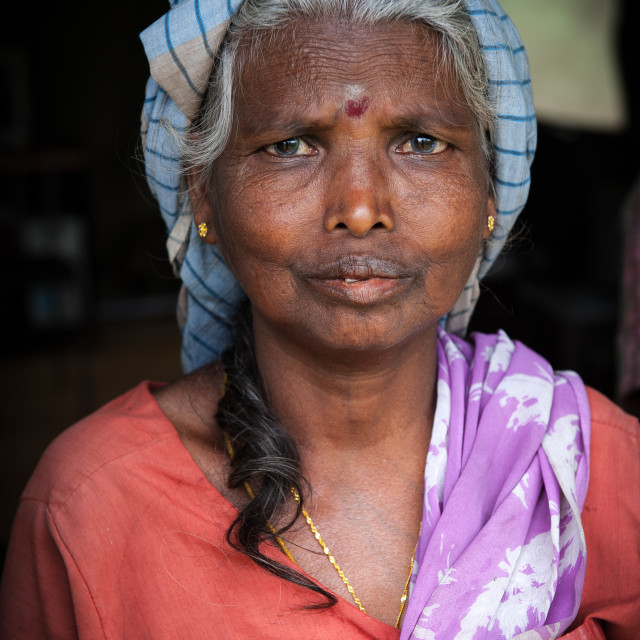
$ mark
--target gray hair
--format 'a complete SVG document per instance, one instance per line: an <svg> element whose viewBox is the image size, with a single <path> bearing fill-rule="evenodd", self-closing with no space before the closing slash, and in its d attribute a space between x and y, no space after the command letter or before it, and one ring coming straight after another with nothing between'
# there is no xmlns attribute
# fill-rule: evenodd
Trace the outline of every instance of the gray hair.
<svg viewBox="0 0 640 640"><path fill-rule="evenodd" d="M249 55L259 54L261 37L298 19L322 20L345 19L358 24L375 25L403 22L422 24L434 31L439 38L442 64L452 66L462 92L476 120L488 164L492 165L493 152L491 143L495 113L487 92L487 75L476 31L462 0L245 0L233 17L217 57L207 88L207 93L199 112L192 124L192 134L180 139L184 167L188 170L198 166L202 171L201 178L206 180L213 162L224 150L232 130L235 81L246 58L240 52L240 42L250 34L254 49Z"/></svg>

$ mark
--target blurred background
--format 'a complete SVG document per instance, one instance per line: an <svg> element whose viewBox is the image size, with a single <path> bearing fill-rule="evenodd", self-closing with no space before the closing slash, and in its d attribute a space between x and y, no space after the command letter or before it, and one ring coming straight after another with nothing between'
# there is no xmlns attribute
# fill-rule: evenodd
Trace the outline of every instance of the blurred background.
<svg viewBox="0 0 640 640"><path fill-rule="evenodd" d="M60 431L144 379L171 380L179 376L179 337L174 310L179 285L166 259L164 228L145 183L138 138L139 117L148 70L138 33L166 11L166 0L93 4L76 0L53 3L12 3L13 17L4 27L0 55L0 246L0 321L4 338L0 362L0 471L3 490L0 502L0 556L2 560L18 498L44 448ZM471 329L493 332L500 327L541 353L558 368L578 370L587 382L634 411L634 383L640 387L640 318L637 281L640 259L640 206L631 197L640 175L640 108L637 83L631 77L639 57L630 38L640 14L634 0L503 0L502 4L519 28L529 52L536 105L540 120L538 153L534 162L531 195L509 248L488 278Z"/></svg>

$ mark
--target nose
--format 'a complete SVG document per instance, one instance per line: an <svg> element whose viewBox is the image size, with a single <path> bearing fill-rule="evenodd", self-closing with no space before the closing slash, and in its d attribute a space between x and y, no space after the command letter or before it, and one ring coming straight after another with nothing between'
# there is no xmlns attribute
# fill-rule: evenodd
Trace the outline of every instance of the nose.
<svg viewBox="0 0 640 640"><path fill-rule="evenodd" d="M395 227L386 173L384 168L373 158L366 162L360 158L352 161L344 160L338 164L328 187L328 199L324 222L325 230L331 233L344 229L355 237L362 238L375 229L390 231Z"/></svg>

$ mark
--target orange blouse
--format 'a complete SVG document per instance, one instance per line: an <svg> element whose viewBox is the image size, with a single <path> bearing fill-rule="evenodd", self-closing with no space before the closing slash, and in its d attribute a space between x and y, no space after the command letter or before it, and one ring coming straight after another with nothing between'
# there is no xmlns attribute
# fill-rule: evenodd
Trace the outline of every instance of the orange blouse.
<svg viewBox="0 0 640 640"><path fill-rule="evenodd" d="M92 639L238 639L283 640L309 637L318 640L397 640L400 632L364 613L342 598L329 610L309 611L304 606L318 601L316 595L266 573L226 544L225 533L237 511L205 478L152 396L149 383L143 383L63 433L47 450L23 494L13 530L0 593L0 638L32 640L43 637ZM638 422L590 389L593 428L591 478L583 518L588 550L587 578L577 625L587 621L566 636L572 640L604 639L598 620L610 640L640 639L640 454ZM274 548L271 552L283 562L289 562Z"/></svg>

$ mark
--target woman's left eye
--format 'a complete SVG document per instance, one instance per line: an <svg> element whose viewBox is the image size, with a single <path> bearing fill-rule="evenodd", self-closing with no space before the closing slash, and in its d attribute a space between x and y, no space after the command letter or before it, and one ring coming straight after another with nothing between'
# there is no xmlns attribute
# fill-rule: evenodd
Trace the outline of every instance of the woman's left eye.
<svg viewBox="0 0 640 640"><path fill-rule="evenodd" d="M442 141L432 136L425 134L417 134L412 136L403 144L398 148L398 152L403 153L408 153L426 155L433 155L438 154L444 151L449 147L448 143Z"/></svg>
<svg viewBox="0 0 640 640"><path fill-rule="evenodd" d="M298 137L294 137L264 146L264 150L270 155L278 157L287 157L311 155L315 155L316 150Z"/></svg>

